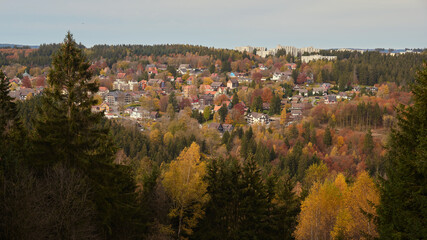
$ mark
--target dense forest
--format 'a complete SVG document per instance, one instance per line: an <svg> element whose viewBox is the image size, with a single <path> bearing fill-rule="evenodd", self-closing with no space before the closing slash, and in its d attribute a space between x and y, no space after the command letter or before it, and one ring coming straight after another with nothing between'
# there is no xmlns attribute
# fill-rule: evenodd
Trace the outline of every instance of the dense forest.
<svg viewBox="0 0 427 240"><path fill-rule="evenodd" d="M168 115L142 126L122 119L106 119L103 112L92 112L91 107L96 104L95 94L99 88L98 82L92 80L91 59L135 57L146 54L161 57L166 54L205 54L231 62L246 59L244 54L195 46L99 46L89 49L79 46L68 32L63 44L46 46L38 55L41 64L50 59L52 67L47 70L48 87L41 96L30 97L24 101L14 101L9 95L9 81L0 70L0 239L422 239L426 234L426 173L427 66L416 74L414 69L400 80L391 77L389 82L380 86L376 96L360 94L350 101L343 101L335 105L320 104L308 110L303 120L286 126L286 106L281 110L279 94L258 84L249 92L238 91L233 94L233 105L238 106L243 99L257 112L264 101L272 102L271 114L281 117L269 125L245 125L226 117L226 106L212 117L234 125L234 130L222 134L204 124L201 115L188 110L188 106L179 106L174 94L159 99ZM387 67L404 60L373 53L367 53L334 62L299 64L299 71L332 77L337 66L342 66L343 72L354 73L354 66L360 63L377 70L383 66L369 61L394 62ZM417 65L425 55L403 55L415 59L409 66ZM257 59L268 65L274 65L274 59ZM409 94L401 84L414 83ZM220 105L228 99L225 95L215 100ZM359 72L353 80L363 81ZM358 58L367 58L358 63Z"/></svg>

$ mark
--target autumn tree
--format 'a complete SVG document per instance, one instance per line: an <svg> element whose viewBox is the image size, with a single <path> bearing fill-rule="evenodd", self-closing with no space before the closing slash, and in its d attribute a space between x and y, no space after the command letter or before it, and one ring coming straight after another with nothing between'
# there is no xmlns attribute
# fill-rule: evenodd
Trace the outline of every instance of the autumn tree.
<svg viewBox="0 0 427 240"><path fill-rule="evenodd" d="M206 121L210 120L211 116L211 110L209 106L207 106L204 108L203 115L203 116Z"/></svg>
<svg viewBox="0 0 427 240"><path fill-rule="evenodd" d="M285 125L287 119L287 115L286 108L283 108L280 115L280 123L281 125Z"/></svg>
<svg viewBox="0 0 427 240"><path fill-rule="evenodd" d="M366 171L360 173L353 185L344 193L344 201L343 206L338 214L336 223L331 234L334 239L355 239L374 238L378 237L374 221L374 217L376 214L376 210L374 206L379 203L379 193L377 187L372 179Z"/></svg>
<svg viewBox="0 0 427 240"><path fill-rule="evenodd" d="M200 148L194 141L190 147L183 150L176 160L173 160L167 167L166 165L162 175L162 183L166 191L173 201L173 206L168 215L173 219L178 219L177 239L181 239L192 234L193 233L193 229L197 224L199 220L203 215L203 205L206 200L206 196L205 194L207 186L203 179L206 171L205 163L200 160Z"/></svg>
<svg viewBox="0 0 427 240"><path fill-rule="evenodd" d="M295 239L331 239L331 233L340 209L343 203L343 199L342 195L346 188L345 180L343 175L339 174L334 182L327 180L323 184L318 182L313 185L307 198L302 202L301 211L298 220L298 225L295 232Z"/></svg>

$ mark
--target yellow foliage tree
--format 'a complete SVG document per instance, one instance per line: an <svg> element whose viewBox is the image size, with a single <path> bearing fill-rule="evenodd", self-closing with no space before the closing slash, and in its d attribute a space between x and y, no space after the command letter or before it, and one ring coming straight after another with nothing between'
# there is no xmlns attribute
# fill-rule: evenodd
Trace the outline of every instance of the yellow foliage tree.
<svg viewBox="0 0 427 240"><path fill-rule="evenodd" d="M282 112L281 110L280 120L280 124L283 125L287 122L286 121L287 117L286 108L283 108Z"/></svg>
<svg viewBox="0 0 427 240"><path fill-rule="evenodd" d="M332 230L343 201L342 193L339 188L332 182L327 180L323 184L316 182L312 187L308 196L302 203L301 208L301 212L298 219L298 225L294 234L297 239L330 239Z"/></svg>
<svg viewBox="0 0 427 240"><path fill-rule="evenodd" d="M353 186L349 188L345 195L344 205L339 214L332 234L333 238L358 239L365 239L365 235L375 238L378 236L375 225L372 219L367 216L367 214L374 216L377 214L374 206L379 204L379 195L378 190L374 182L367 172L362 172L356 180Z"/></svg>
<svg viewBox="0 0 427 240"><path fill-rule="evenodd" d="M214 82L213 81L210 77L205 77L203 80L203 84L206 85L210 85Z"/></svg>
<svg viewBox="0 0 427 240"><path fill-rule="evenodd" d="M177 233L178 239L185 239L181 234L191 235L193 231L192 229L197 225L198 221L204 214L202 207L204 202L207 200L205 195L207 186L207 183L202 180L205 175L206 169L205 163L200 161L200 148L197 144L193 142L190 147L183 150L176 160L172 161L165 169L162 174L162 183L167 193L171 198L173 202L173 206L169 214L170 218L178 218L178 228Z"/></svg>
<svg viewBox="0 0 427 240"><path fill-rule="evenodd" d="M343 146L345 142L344 143L344 138L342 136L338 136L337 139L337 144L336 145L339 150L342 146Z"/></svg>
<svg viewBox="0 0 427 240"><path fill-rule="evenodd" d="M161 143L161 139L162 139L160 130L156 128L157 129L152 130L149 135L150 141L155 145L159 144Z"/></svg>
<svg viewBox="0 0 427 240"><path fill-rule="evenodd" d="M322 162L318 163L320 164L314 164L309 167L306 171L304 181L305 185L309 187L310 186L314 183L316 182L321 183L327 178L328 174L328 169L326 165Z"/></svg>
<svg viewBox="0 0 427 240"><path fill-rule="evenodd" d="M172 143L173 139L173 136L171 132L166 132L168 133L164 134L163 139L163 141L165 145L170 145L168 144Z"/></svg>

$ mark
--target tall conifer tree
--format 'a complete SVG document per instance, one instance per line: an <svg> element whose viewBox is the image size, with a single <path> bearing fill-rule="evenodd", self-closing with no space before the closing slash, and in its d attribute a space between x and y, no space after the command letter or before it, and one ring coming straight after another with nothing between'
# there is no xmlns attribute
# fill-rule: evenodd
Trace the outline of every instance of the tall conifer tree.
<svg viewBox="0 0 427 240"><path fill-rule="evenodd" d="M91 113L91 107L95 104L94 95L98 89L97 83L91 80L90 66L69 31L59 50L53 57L52 68L48 76L49 87L44 91L42 107L38 110L40 116L35 125L35 132L33 141L33 155L29 162L32 167L41 173L53 166L61 164L88 177L90 185L94 192L92 200L96 206L98 219L103 228L102 235L106 238L125 238L137 235L139 220L135 219L139 212L136 204L135 185L131 177L129 169L124 166L113 164L115 148L109 135L109 129L101 126L102 113Z"/></svg>
<svg viewBox="0 0 427 240"><path fill-rule="evenodd" d="M420 72L416 82L412 89L414 96L414 105L399 110L397 128L392 130L391 137L388 147L388 151L386 170L386 176L380 185L380 204L377 209L378 217L378 231L380 235L380 239L424 239L427 235L427 223L426 221L427 211L427 115L427 66L425 65L423 70Z"/></svg>

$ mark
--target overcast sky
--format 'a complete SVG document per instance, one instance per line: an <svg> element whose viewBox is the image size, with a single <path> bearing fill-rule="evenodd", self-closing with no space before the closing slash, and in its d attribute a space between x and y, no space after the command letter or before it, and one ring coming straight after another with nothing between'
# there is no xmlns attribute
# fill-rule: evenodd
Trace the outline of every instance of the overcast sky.
<svg viewBox="0 0 427 240"><path fill-rule="evenodd" d="M343 47L366 48L382 47L387 48L427 48L427 0L263 0L121 0L105 0L101 1L87 0L0 0L0 43L28 44L61 43L68 29L73 33L76 41L88 46L96 44L143 44L184 43L225 48L248 45L272 48L279 44L299 47L312 46L320 48L339 48Z"/></svg>

